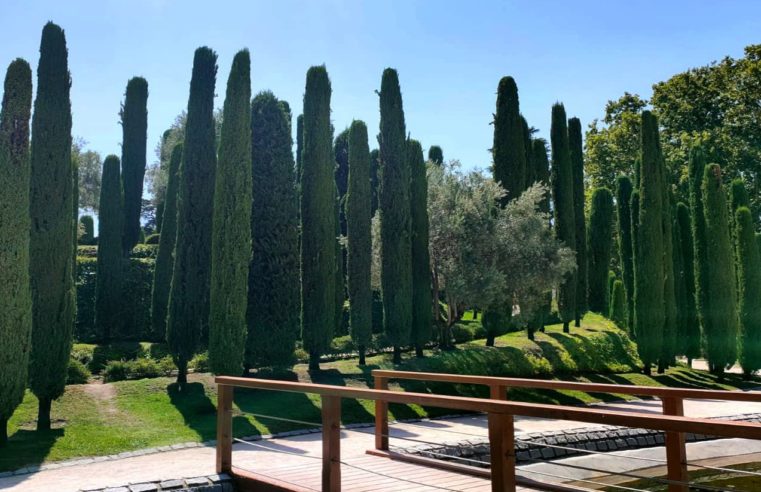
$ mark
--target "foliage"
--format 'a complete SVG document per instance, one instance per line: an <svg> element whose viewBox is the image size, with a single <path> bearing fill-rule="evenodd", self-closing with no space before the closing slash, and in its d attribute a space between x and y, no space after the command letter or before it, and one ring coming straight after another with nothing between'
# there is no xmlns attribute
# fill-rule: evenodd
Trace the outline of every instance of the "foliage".
<svg viewBox="0 0 761 492"><path fill-rule="evenodd" d="M431 340L432 308L431 273L429 245L429 222L427 206L427 188L426 163L423 157L422 147L417 140L408 140L407 157L411 174L410 196L411 206L412 238L412 317L411 340L418 349L419 355L424 345Z"/></svg>
<svg viewBox="0 0 761 492"><path fill-rule="evenodd" d="M739 310L741 332L740 343L740 362L744 372L749 375L761 368L761 299L758 294L761 290L761 256L756 243L753 224L750 210L745 206L741 206L735 213L736 235L738 260Z"/></svg>
<svg viewBox="0 0 761 492"><path fill-rule="evenodd" d="M619 261L621 267L626 303L626 318L623 325L633 332L633 323L634 307L633 303L634 285L632 230L631 201L631 195L633 190L632 183L628 176L621 175L616 178L617 230Z"/></svg>
<svg viewBox="0 0 761 492"><path fill-rule="evenodd" d="M101 156L98 152L91 150L83 150L86 143L83 139L75 139L72 145L72 160L77 169L78 189L78 208L87 209L97 213L99 209L99 204L103 162Z"/></svg>
<svg viewBox="0 0 761 492"><path fill-rule="evenodd" d="M92 215L82 215L79 219L79 223L83 230L82 234L79 238L79 244L86 245L90 245L94 244L95 240L94 229L94 221Z"/></svg>
<svg viewBox="0 0 761 492"><path fill-rule="evenodd" d="M63 395L75 314L73 261L76 224L72 212L74 208L71 121L70 80L66 42L63 30L49 21L43 29L38 68L37 93L33 110L31 155L30 202L31 229L30 244L30 269L33 311L32 348L30 357L29 386L39 399L38 429L44 430L50 427L49 413L51 400Z"/></svg>
<svg viewBox="0 0 761 492"><path fill-rule="evenodd" d="M587 244L587 230L585 212L584 162L581 123L578 118L569 118L568 123L568 134L573 186L573 200L575 232L575 246L577 270L576 276L577 280L575 311L575 325L579 326L580 321L587 309L600 312L600 305L593 306L592 294L594 290L590 284L594 259L591 258L593 247ZM593 194L592 210L594 211L594 196ZM591 236L595 231L590 231ZM590 223L590 228L594 225ZM595 265L602 268L599 264Z"/></svg>
<svg viewBox="0 0 761 492"><path fill-rule="evenodd" d="M262 92L255 97L252 104L253 194L251 212L252 255L248 281L248 336L245 362L247 366L287 365L291 363L293 348L299 333L299 301L298 198L295 183L290 119L272 92Z"/></svg>
<svg viewBox="0 0 761 492"><path fill-rule="evenodd" d="M589 309L598 313L606 313L610 305L608 283L608 275L613 238L613 217L614 213L612 193L606 188L597 188L592 193L590 217L588 233L589 265Z"/></svg>
<svg viewBox="0 0 761 492"><path fill-rule="evenodd" d="M609 311L611 320L618 326L626 326L626 306L625 291L623 282L617 279L613 283L613 287L611 291Z"/></svg>
<svg viewBox="0 0 761 492"><path fill-rule="evenodd" d="M345 197L348 189L349 169L349 135L350 129L346 128L335 137L333 148L334 152L335 164L334 177L336 184L339 213L340 235L346 236L347 227L344 211Z"/></svg>
<svg viewBox="0 0 761 492"><path fill-rule="evenodd" d="M437 165L442 165L444 162L443 151L441 147L437 145L433 145L429 147L427 160L432 162Z"/></svg>
<svg viewBox="0 0 761 492"><path fill-rule="evenodd" d="M123 211L124 217L122 221L123 231L122 238L125 257L139 241L143 185L146 167L147 115L148 83L143 77L134 77L128 81L123 105L120 112L121 124L123 133L122 152Z"/></svg>
<svg viewBox="0 0 761 492"><path fill-rule="evenodd" d="M525 141L520 114L518 92L515 80L507 75L500 80L497 91L496 112L494 116L494 137L492 151L494 180L502 186L507 191L502 198L503 205L520 195L525 188L527 167Z"/></svg>
<svg viewBox="0 0 761 492"><path fill-rule="evenodd" d="M158 245L160 242L160 234L158 233L154 233L146 236L144 240L144 244L154 245Z"/></svg>
<svg viewBox="0 0 761 492"><path fill-rule="evenodd" d="M250 56L248 50L242 50L235 55L228 80L224 108L222 129L215 180L211 254L209 360L212 373L223 375L239 375L242 370L247 333L246 312L248 297L249 264L251 257L252 150L250 101L251 97L250 78Z"/></svg>
<svg viewBox="0 0 761 492"><path fill-rule="evenodd" d="M0 298L0 447L5 443L7 436L7 421L23 399L27 381L32 323L32 303L29 272L29 232L30 228L29 203L30 156L29 151L32 74L29 64L20 58L10 63L6 74L0 116L0 284L2 291Z"/></svg>
<svg viewBox="0 0 761 492"><path fill-rule="evenodd" d="M124 215L123 214L122 185L119 158L114 155L108 155L104 162L103 179L100 202L99 239L97 265L95 308L95 322L99 340L107 341L112 337L119 338L123 337L122 326L123 319L120 307L125 301L121 290L122 272L122 236Z"/></svg>
<svg viewBox="0 0 761 492"><path fill-rule="evenodd" d="M173 365L170 357L166 357L158 361L150 358L138 358L134 360L110 361L103 370L104 382L112 382L126 380L133 380L149 378L154 378L162 376L170 376L173 369Z"/></svg>
<svg viewBox="0 0 761 492"><path fill-rule="evenodd" d="M700 345L701 333L697 310L695 294L695 279L694 250L692 232L692 220L688 206L682 202L678 202L676 209L676 220L678 224L679 239L674 246L676 255L676 249L681 249L681 256L682 270L681 275L677 274L674 281L681 280L684 292L684 304L679 308L678 313L682 318L680 325L681 329L677 331L677 341L676 352L692 359L700 356Z"/></svg>
<svg viewBox="0 0 761 492"><path fill-rule="evenodd" d="M178 383L184 383L187 370L187 364L194 354L208 326L213 195L216 160L215 131L213 107L217 54L208 48L202 47L195 52L189 99L178 202L177 234L174 266L167 322L167 340L178 368Z"/></svg>
<svg viewBox="0 0 761 492"><path fill-rule="evenodd" d="M83 363L75 359L70 359L67 371L67 384L87 384L92 376L91 372L88 369Z"/></svg>
<svg viewBox="0 0 761 492"><path fill-rule="evenodd" d="M710 299L707 293L709 262L707 251L707 238L702 186L706 160L702 147L696 146L691 149L689 157L689 197L692 225L692 233L694 245L694 278L696 307L701 326L705 331L705 325Z"/></svg>
<svg viewBox="0 0 761 492"><path fill-rule="evenodd" d="M406 155L406 133L401 91L396 70L388 68L383 71L380 95L380 141L381 181L379 195L379 205L381 229L381 287L383 303L384 331L394 345L398 360L398 348L409 343L412 320L412 279L410 184L411 172Z"/></svg>
<svg viewBox="0 0 761 492"><path fill-rule="evenodd" d="M308 69L304 101L303 147L301 153L301 277L302 281L301 307L302 337L305 349L310 353L310 367L319 368L319 357L329 346L335 324L335 270L336 264L335 249L335 198L334 161L330 120L330 108L331 86L325 66L315 66Z"/></svg>

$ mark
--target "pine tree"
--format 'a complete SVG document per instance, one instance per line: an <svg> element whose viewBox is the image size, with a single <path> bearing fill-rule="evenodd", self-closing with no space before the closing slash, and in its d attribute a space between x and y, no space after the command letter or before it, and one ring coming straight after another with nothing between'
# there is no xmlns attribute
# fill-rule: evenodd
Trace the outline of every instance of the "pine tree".
<svg viewBox="0 0 761 492"><path fill-rule="evenodd" d="M626 302L625 298L624 285L621 280L615 280L612 287L609 311L610 313L610 319L620 327L624 325L626 321Z"/></svg>
<svg viewBox="0 0 761 492"><path fill-rule="evenodd" d="M178 191L180 184L180 167L182 159L183 143L178 143L172 151L168 171L168 178L164 201L164 212L162 216L162 224L157 256L155 261L151 303L151 315L152 333L156 336L166 336L168 306L174 263L174 251L177 234L177 211Z"/></svg>
<svg viewBox="0 0 761 492"><path fill-rule="evenodd" d="M29 148L32 87L32 72L26 60L16 59L9 66L6 73L0 117L0 279L3 293L0 297L0 448L7 442L7 423L17 406L22 402L26 387L32 325L32 303L29 272L29 231L31 227L29 213L30 152Z"/></svg>
<svg viewBox="0 0 761 492"><path fill-rule="evenodd" d="M702 189L705 219L706 247L707 258L710 258L707 275L701 287L710 301L704 320L705 354L712 372L722 375L725 368L730 367L737 360L737 345L738 325L735 271L733 267L733 250L730 243L730 238L726 199L722 184L721 169L717 164L711 164L705 167Z"/></svg>
<svg viewBox="0 0 761 492"><path fill-rule="evenodd" d="M411 172L411 189L410 193L412 228L412 276L413 280L412 305L412 341L416 348L417 357L423 357L423 347L432 339L432 304L431 275L429 249L429 225L427 207L427 185L426 166L421 145L417 140L409 140L407 155Z"/></svg>
<svg viewBox="0 0 761 492"><path fill-rule="evenodd" d="M216 161L215 128L213 109L217 64L217 54L206 46L195 51L188 106L178 200L177 231L174 266L167 321L167 341L178 371L177 383L183 386L187 379L187 364L195 353L208 326L211 255L212 215Z"/></svg>
<svg viewBox="0 0 761 492"><path fill-rule="evenodd" d="M740 206L735 213L736 234L738 259L739 289L739 310L741 331L740 346L740 363L746 378L761 368L761 299L758 294L761 290L761 259L755 239L754 228L751 213L747 206Z"/></svg>
<svg viewBox="0 0 761 492"><path fill-rule="evenodd" d="M636 242L635 291L635 321L639 354L644 366L645 373L649 375L651 365L660 359L662 352L665 317L664 294L664 274L663 187L659 138L656 118L648 111L644 111L641 118L641 175L639 193L639 213Z"/></svg>
<svg viewBox="0 0 761 492"><path fill-rule="evenodd" d="M430 161L437 165L442 165L444 161L443 152L442 148L437 145L433 145L429 148L428 155L428 161Z"/></svg>
<svg viewBox="0 0 761 492"><path fill-rule="evenodd" d="M590 279L589 279L592 260L590 257L592 245L587 246L587 230L585 220L584 164L581 124L579 118L570 118L568 122L568 134L573 180L574 214L576 244L575 246L577 269L577 277L575 323L576 328L580 326L580 321L587 309L596 310L592 305ZM601 308L603 304L595 306ZM607 302L604 306L607 310ZM598 308L597 312L601 312Z"/></svg>
<svg viewBox="0 0 761 492"><path fill-rule="evenodd" d="M71 155L71 126L70 75L68 69L68 55L64 31L58 26L50 22L43 28L38 69L37 93L33 110L31 154L30 201L31 228L30 245L30 270L33 312L32 343L29 370L29 385L39 401L38 430L49 430L51 402L64 392L71 348L75 311L75 294L73 266L75 223L72 216L73 204L73 169Z"/></svg>
<svg viewBox="0 0 761 492"><path fill-rule="evenodd" d="M676 213L679 235L679 240L675 245L675 251L678 247L681 251L682 271L682 282L684 294L684 307L679 310L683 315L677 337L677 352L686 356L689 361L700 356L700 346L701 334L695 298L695 279L694 250L692 234L692 221L688 206L680 201L676 208Z"/></svg>
<svg viewBox="0 0 761 492"><path fill-rule="evenodd" d="M84 215L78 220L83 230L82 235L79 240L79 243L85 245L89 245L94 243L95 236L94 231L94 221L92 215Z"/></svg>
<svg viewBox="0 0 761 492"><path fill-rule="evenodd" d="M494 117L494 138L492 150L494 180L500 183L506 191L503 204L521 194L525 186L527 164L526 160L525 141L521 120L517 85L512 77L507 76L501 79L498 86L496 109Z"/></svg>
<svg viewBox="0 0 761 492"><path fill-rule="evenodd" d="M301 249L302 287L302 336L305 348L310 354L309 367L313 370L319 369L319 357L328 347L331 341L335 324L335 268L336 262L335 249L335 199L336 193L333 175L334 165L330 119L331 84L324 66L310 67L307 76L304 103L304 115L301 192L301 223L302 245Z"/></svg>
<svg viewBox="0 0 761 492"><path fill-rule="evenodd" d="M251 113L249 103L251 99L250 76L250 56L248 50L241 50L234 57L227 84L215 181L211 250L210 309L209 334L209 365L212 373L226 375L239 375L243 368L243 359L247 334L246 311L248 300L249 263L251 259L252 162Z"/></svg>
<svg viewBox="0 0 761 492"><path fill-rule="evenodd" d="M575 231L576 227L575 218L573 180L573 169L571 161L566 115L564 107L561 103L555 103L552 108L551 142L552 152L552 186L555 217L555 229L557 238L573 249L576 244ZM569 332L569 323L576 318L576 291L578 283L575 272L568 275L558 290L558 309L565 333Z"/></svg>
<svg viewBox="0 0 761 492"><path fill-rule="evenodd" d="M705 334L707 313L709 309L709 298L706 292L706 283L708 275L709 262L707 254L707 241L702 186L703 179L706 162L702 147L696 146L690 150L688 167L689 171L689 196L692 224L692 236L694 244L694 278L696 306L699 320Z"/></svg>
<svg viewBox="0 0 761 492"><path fill-rule="evenodd" d="M123 208L123 247L124 255L128 256L133 248L139 242L143 184L146 166L147 114L148 82L142 77L134 77L128 81L124 103L120 113L123 135L122 156Z"/></svg>
<svg viewBox="0 0 761 492"><path fill-rule="evenodd" d="M359 364L364 366L366 348L371 341L372 319L371 258L372 253L371 234L371 203L370 160L367 128L364 122L355 120L350 127L349 142L349 181L345 207L348 234L347 249L347 279L350 308L349 313L349 326L352 339L359 352Z"/></svg>
<svg viewBox="0 0 761 492"><path fill-rule="evenodd" d="M401 347L409 343L412 320L412 276L410 188L411 176L406 154L406 134L402 98L397 73L394 69L386 68L383 73L380 97L381 122L380 155L382 169L379 202L381 229L381 286L383 302L384 331L394 347L394 363L401 363Z"/></svg>
<svg viewBox="0 0 761 492"><path fill-rule="evenodd" d="M613 198L611 192L606 188L598 188L593 191L591 200L590 221L588 232L589 266L588 274L589 280L589 307L591 311L603 314L607 313L609 305L608 275L612 245L613 231Z"/></svg>
<svg viewBox="0 0 761 492"><path fill-rule="evenodd" d="M621 266L626 302L626 318L624 324L631 332L633 324L633 295L634 287L631 219L631 204L632 184L630 179L626 176L618 176L616 191L618 238L619 261Z"/></svg>
<svg viewBox="0 0 761 492"><path fill-rule="evenodd" d="M121 339L126 335L122 330L123 313L121 312L122 300L121 284L122 280L122 236L124 215L123 208L122 183L120 172L120 162L118 156L110 155L104 160L100 198L99 233L96 282L95 311L95 319L96 331L100 340L105 342L115 339Z"/></svg>

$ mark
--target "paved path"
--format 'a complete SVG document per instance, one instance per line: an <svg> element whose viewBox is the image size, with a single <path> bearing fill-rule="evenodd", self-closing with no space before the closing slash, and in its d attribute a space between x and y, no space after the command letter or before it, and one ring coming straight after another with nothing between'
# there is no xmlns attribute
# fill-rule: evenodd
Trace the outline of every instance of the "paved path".
<svg viewBox="0 0 761 492"><path fill-rule="evenodd" d="M187 478L214 473L214 447L198 447L193 448L41 471L33 474L13 476L0 479L0 489L15 492L53 490L60 492L74 492L78 490L178 478ZM306 434L249 443L235 444L233 462L238 467L263 472L281 467L286 462L320 463L317 459L321 456L321 434ZM437 443L464 439L468 436L487 437L487 425L485 417L477 415L411 423L394 424L391 428L391 446L417 445L405 438ZM715 417L761 412L761 403L728 402L709 400L686 400L685 415L696 417ZM374 444L373 427L342 430L341 455L343 460L359 460ZM591 426L578 422L517 417L515 427L518 434L522 433L565 430ZM660 413L661 407L658 399L597 405L606 408L628 411ZM703 443L708 446L715 451L721 451L722 447ZM751 452L761 451L754 447Z"/></svg>

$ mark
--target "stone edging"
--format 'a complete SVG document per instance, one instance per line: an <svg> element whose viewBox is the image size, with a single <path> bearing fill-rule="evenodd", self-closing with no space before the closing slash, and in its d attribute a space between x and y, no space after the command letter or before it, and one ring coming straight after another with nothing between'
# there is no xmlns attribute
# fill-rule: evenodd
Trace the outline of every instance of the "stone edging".
<svg viewBox="0 0 761 492"><path fill-rule="evenodd" d="M188 492L234 492L233 480L231 476L227 474L214 474L216 475L203 476L185 479L179 479L136 483L124 486L101 488L95 488L81 489L80 492L161 492L165 491Z"/></svg>

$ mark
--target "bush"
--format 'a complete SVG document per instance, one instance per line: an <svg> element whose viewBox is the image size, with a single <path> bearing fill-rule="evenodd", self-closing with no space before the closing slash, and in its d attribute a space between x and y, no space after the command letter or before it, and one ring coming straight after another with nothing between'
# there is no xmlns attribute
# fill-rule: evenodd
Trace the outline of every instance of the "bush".
<svg viewBox="0 0 761 492"><path fill-rule="evenodd" d="M71 358L77 361L86 366L89 366L93 358L95 346L86 344L74 344L71 354Z"/></svg>
<svg viewBox="0 0 761 492"><path fill-rule="evenodd" d="M144 244L149 245L158 245L159 243L160 238L160 234L156 233L152 234L151 234L145 238L145 240Z"/></svg>
<svg viewBox="0 0 761 492"><path fill-rule="evenodd" d="M194 356L189 363L189 369L192 369L194 372L199 373L210 372L210 369L208 361L208 352L202 352Z"/></svg>
<svg viewBox="0 0 761 492"><path fill-rule="evenodd" d="M142 345L136 342L118 342L113 344L95 346L93 350L90 362L88 363L89 369L92 373L97 374L103 371L111 361L128 361L137 359L146 356L145 350Z"/></svg>
<svg viewBox="0 0 761 492"><path fill-rule="evenodd" d="M117 361L110 361L106 366L103 372L105 382L111 382L129 379L136 379L153 378L163 376L170 376L175 367L170 357L166 357L160 360L156 360L149 358L141 358L134 360L127 361L123 360Z"/></svg>
<svg viewBox="0 0 761 492"><path fill-rule="evenodd" d="M459 323L455 323L451 328L451 333L454 340L456 344L468 342L474 340L474 334L472 330L465 326Z"/></svg>
<svg viewBox="0 0 761 492"><path fill-rule="evenodd" d="M126 361L110 361L106 366L103 372L105 382L111 382L125 380L128 378L129 370L129 363Z"/></svg>
<svg viewBox="0 0 761 492"><path fill-rule="evenodd" d="M87 384L92 374L83 363L73 358L69 362L67 373L67 384Z"/></svg>

